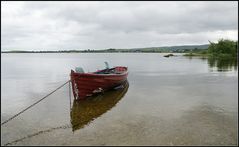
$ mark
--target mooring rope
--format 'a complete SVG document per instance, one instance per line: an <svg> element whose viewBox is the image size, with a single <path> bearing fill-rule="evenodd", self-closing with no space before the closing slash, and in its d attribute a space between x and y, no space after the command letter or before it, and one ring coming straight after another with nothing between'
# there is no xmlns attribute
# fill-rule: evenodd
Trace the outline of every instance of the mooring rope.
<svg viewBox="0 0 239 147"><path fill-rule="evenodd" d="M15 140L11 142L6 143L4 146L12 145L17 143L18 142L23 141L23 140L31 138L38 135L54 131L54 130L63 129L67 129L72 127L71 124L67 124L65 125L64 125L57 127L52 128L45 130L40 131L26 136L22 138Z"/></svg>
<svg viewBox="0 0 239 147"><path fill-rule="evenodd" d="M13 116L7 120L2 123L1 124L1 125L5 124L11 120L19 115L25 111L29 109L38 103L46 98L59 89L72 80L69 80L63 84L47 95L36 102L26 108Z"/></svg>

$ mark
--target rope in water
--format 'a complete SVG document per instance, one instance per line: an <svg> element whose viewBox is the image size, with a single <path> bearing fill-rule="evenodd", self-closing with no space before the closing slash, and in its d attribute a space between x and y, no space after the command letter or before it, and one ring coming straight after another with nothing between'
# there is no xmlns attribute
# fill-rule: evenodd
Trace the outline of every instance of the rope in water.
<svg viewBox="0 0 239 147"><path fill-rule="evenodd" d="M46 98L59 89L65 85L72 80L69 80L63 84L50 93L39 100L26 108L13 116L7 120L2 123L1 124L1 125L5 124L11 120L19 115L32 107Z"/></svg>
<svg viewBox="0 0 239 147"><path fill-rule="evenodd" d="M22 141L26 139L28 139L35 136L46 133L51 132L55 130L62 129L67 129L72 127L71 124L68 124L64 125L57 127L52 128L45 130L40 131L26 136L22 138L15 140L11 142L6 143L4 146L12 145L17 143L18 142Z"/></svg>

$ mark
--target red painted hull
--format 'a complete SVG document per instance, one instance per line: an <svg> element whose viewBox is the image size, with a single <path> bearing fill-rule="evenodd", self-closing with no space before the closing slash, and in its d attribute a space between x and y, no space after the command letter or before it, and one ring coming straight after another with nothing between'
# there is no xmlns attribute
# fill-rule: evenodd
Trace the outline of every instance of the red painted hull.
<svg viewBox="0 0 239 147"><path fill-rule="evenodd" d="M111 69L116 73L104 74L100 73L98 73L102 71L98 71L93 73L77 73L72 70L71 71L71 78L73 93L75 99L84 99L88 96L92 96L94 94L105 91L120 85L126 81L127 80L128 72L127 67L123 67L119 66Z"/></svg>

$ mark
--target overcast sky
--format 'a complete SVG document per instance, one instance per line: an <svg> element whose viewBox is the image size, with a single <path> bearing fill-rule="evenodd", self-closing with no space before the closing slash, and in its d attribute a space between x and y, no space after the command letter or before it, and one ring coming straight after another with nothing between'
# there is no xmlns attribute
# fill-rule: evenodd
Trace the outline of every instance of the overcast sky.
<svg viewBox="0 0 239 147"><path fill-rule="evenodd" d="M191 2L187 1L181 2L163 2L159 1L143 2L138 1L124 2L115 2L111 1L99 2L94 1L92 2L73 1L69 2L58 1L48 2L26 2L1 1L1 50L57 50L86 49L124 48L151 47L181 45L208 44L208 40L212 41L216 41L220 38L238 40L238 1L202 2Z"/></svg>

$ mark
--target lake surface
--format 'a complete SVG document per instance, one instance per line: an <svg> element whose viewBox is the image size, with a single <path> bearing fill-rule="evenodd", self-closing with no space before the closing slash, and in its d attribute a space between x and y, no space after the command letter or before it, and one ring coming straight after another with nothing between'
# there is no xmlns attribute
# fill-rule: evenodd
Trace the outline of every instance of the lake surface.
<svg viewBox="0 0 239 147"><path fill-rule="evenodd" d="M5 124L1 126L1 145L238 145L238 124L238 68L237 61L233 61L184 57L181 53L174 57L166 58L161 53L97 53L33 54L10 54L1 54L1 122L9 118L51 92L69 79L70 70L80 65L87 72L92 72L98 69L104 68L104 61L107 61L111 67L120 65L127 66L129 70L128 81L123 88L107 92L103 95L99 95L81 103L74 102L72 94L68 84L41 102L17 117Z"/></svg>

